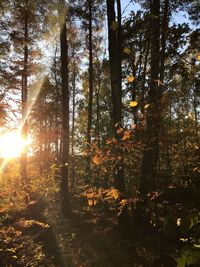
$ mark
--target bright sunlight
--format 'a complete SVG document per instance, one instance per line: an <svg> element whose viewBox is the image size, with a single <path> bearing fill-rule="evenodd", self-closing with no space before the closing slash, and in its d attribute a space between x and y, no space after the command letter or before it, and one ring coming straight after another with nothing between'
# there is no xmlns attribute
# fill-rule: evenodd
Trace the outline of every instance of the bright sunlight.
<svg viewBox="0 0 200 267"><path fill-rule="evenodd" d="M4 158L16 158L20 156L20 154L23 149L27 144L21 137L19 133L15 132L9 132L11 133L7 133L1 136L0 137L0 156Z"/></svg>

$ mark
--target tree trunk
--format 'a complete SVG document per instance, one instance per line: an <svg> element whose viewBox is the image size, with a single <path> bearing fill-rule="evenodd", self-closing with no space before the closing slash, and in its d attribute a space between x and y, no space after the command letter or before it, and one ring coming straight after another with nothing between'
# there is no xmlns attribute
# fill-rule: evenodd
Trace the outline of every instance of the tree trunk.
<svg viewBox="0 0 200 267"><path fill-rule="evenodd" d="M160 12L160 0L153 0L150 7L151 11L151 65L151 78L149 92L149 104L151 105L147 111L147 120L145 141L145 145L142 163L141 177L140 182L140 190L141 194L145 195L149 192L155 189L156 184L155 183L157 176L157 166L159 155L159 135L161 126L160 125L160 108L161 90L159 81L159 70L160 62L159 58L160 42L159 43L160 35L160 26L159 22Z"/></svg>
<svg viewBox="0 0 200 267"><path fill-rule="evenodd" d="M57 75L57 44L56 47L54 56L54 60L53 71L55 83L56 93L56 104L55 121L56 133L55 150L56 158L59 159L59 118L58 120L59 116L59 83Z"/></svg>
<svg viewBox="0 0 200 267"><path fill-rule="evenodd" d="M21 135L24 142L26 143L27 139L28 129L27 112L28 98L28 81L27 83L28 77L28 0L26 0L25 3L24 25L24 63L23 61L24 66L22 76L22 126ZM26 184L27 182L27 147L24 147L21 153L20 162L20 171L21 175L22 183Z"/></svg>
<svg viewBox="0 0 200 267"><path fill-rule="evenodd" d="M61 169L61 178L60 185L62 205L62 210L65 216L69 215L70 209L69 211L70 204L69 189L68 185L69 165L69 96L68 73L68 47L67 38L66 15L66 11L65 0L59 0L59 4L60 36L60 40L61 62L61 72L62 94L62 143L61 160L62 164Z"/></svg>
<svg viewBox="0 0 200 267"><path fill-rule="evenodd" d="M92 44L93 34L92 26L93 28L92 17L92 0L89 0L89 93L88 112L88 118L87 137L87 141L88 147L90 150L91 138L92 120L93 99L93 48ZM86 183L89 183L90 178L91 174L90 164L91 160L90 156L88 156L87 161L86 180L85 178Z"/></svg>
<svg viewBox="0 0 200 267"><path fill-rule="evenodd" d="M121 136L118 131L122 126L122 98L121 77L121 56L122 52L121 43L121 10L120 1L117 1L118 19L118 26L116 30L113 26L116 21L115 8L115 0L107 0L107 5L108 27L109 54L110 64L111 91L112 103L112 121L114 134L116 139L120 142ZM124 171L123 160L123 152L118 145L116 149L116 156L118 156L114 168L114 186L121 192L125 191Z"/></svg>
<svg viewBox="0 0 200 267"><path fill-rule="evenodd" d="M71 162L72 166L71 167L72 172L71 173L72 177L71 182L71 191L74 192L75 186L75 178L76 174L75 167L74 147L75 127L75 118L76 98L76 80L77 76L75 64L76 57L75 59L75 54L73 51L73 59L74 61L73 66L74 66L73 70L72 87L72 121L71 138Z"/></svg>

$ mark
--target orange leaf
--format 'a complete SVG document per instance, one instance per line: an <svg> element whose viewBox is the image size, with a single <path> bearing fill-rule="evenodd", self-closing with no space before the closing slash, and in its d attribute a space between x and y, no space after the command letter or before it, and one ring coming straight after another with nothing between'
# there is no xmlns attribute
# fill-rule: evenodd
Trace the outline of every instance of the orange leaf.
<svg viewBox="0 0 200 267"><path fill-rule="evenodd" d="M127 81L130 83L131 83L135 80L134 76L131 76L131 75L127 77Z"/></svg>

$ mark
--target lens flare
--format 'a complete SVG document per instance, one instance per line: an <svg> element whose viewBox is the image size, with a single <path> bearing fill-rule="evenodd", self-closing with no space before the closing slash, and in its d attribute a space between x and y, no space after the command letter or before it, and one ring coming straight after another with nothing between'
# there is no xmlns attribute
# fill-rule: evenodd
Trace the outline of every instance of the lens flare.
<svg viewBox="0 0 200 267"><path fill-rule="evenodd" d="M20 154L24 148L29 144L21 138L20 134L19 134L15 132L9 132L11 133L7 133L1 136L0 137L0 156L3 158L16 158L20 156Z"/></svg>

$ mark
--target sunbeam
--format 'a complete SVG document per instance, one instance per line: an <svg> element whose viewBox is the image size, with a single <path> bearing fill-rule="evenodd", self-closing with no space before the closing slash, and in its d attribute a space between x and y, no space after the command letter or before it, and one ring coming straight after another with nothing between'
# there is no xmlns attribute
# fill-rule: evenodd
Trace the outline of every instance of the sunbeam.
<svg viewBox="0 0 200 267"><path fill-rule="evenodd" d="M3 171L6 166L12 157L19 157L20 153L25 146L28 146L29 141L26 141L22 140L21 136L21 132L24 125L31 112L40 92L42 88L46 75L44 74L39 80L39 81L30 88L31 93L31 101L29 101L29 103L27 111L16 133L10 133L4 136L2 141L0 139L0 146L2 142L2 144L4 152L4 154L2 154L3 160L3 161L0 167L0 173L3 173ZM7 147L7 143L8 144L13 144L13 145ZM17 144L16 143L16 147L13 147L16 142ZM16 149L18 150L16 154L15 148ZM15 138L14 143L13 142L13 138L14 140Z"/></svg>

